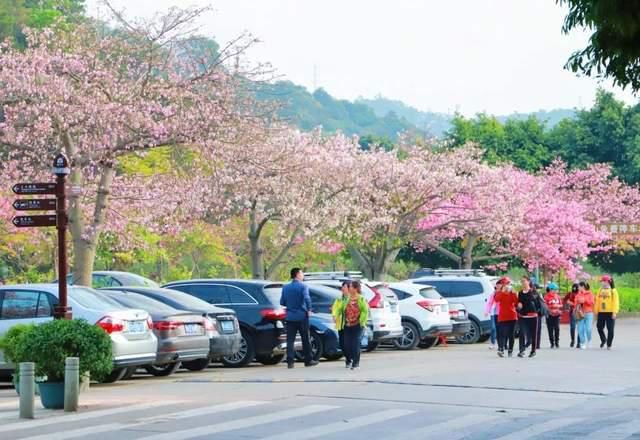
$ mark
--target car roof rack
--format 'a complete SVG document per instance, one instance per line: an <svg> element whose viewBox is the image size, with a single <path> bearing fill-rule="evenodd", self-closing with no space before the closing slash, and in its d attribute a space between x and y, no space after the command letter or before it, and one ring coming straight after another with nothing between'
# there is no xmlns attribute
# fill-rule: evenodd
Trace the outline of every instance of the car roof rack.
<svg viewBox="0 0 640 440"><path fill-rule="evenodd" d="M348 279L364 279L362 272L358 271L331 271L327 272L304 272L305 279L310 280L338 280L347 278Z"/></svg>
<svg viewBox="0 0 640 440"><path fill-rule="evenodd" d="M424 268L414 272L419 273L419 277L426 276L448 276L446 275L455 276L486 276L486 273L481 269L436 269Z"/></svg>

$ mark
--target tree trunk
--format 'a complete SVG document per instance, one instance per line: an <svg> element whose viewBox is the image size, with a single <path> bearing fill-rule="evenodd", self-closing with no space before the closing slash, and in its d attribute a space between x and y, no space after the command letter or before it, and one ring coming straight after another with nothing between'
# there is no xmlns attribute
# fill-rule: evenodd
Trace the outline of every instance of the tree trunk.
<svg viewBox="0 0 640 440"><path fill-rule="evenodd" d="M288 253L294 246L297 238L300 233L300 229L299 227L291 234L290 238L286 244L280 251L278 254L268 266L265 270L265 279L271 279L277 267L283 262L284 258Z"/></svg>
<svg viewBox="0 0 640 440"><path fill-rule="evenodd" d="M357 265L367 279L381 281L385 279L391 266L395 260L401 249L399 248L393 248L389 249L386 245L380 245L369 252L349 245L349 250Z"/></svg>
<svg viewBox="0 0 640 440"><path fill-rule="evenodd" d="M264 279L265 274L263 256L264 251L261 246L261 227L257 222L255 209L252 208L249 215L250 219L249 226L250 230L248 236L250 244L250 256L252 275L252 279Z"/></svg>
<svg viewBox="0 0 640 440"><path fill-rule="evenodd" d="M459 268L462 269L471 269L473 262L473 250L478 239L478 237L474 235L467 235L467 241L460 259Z"/></svg>

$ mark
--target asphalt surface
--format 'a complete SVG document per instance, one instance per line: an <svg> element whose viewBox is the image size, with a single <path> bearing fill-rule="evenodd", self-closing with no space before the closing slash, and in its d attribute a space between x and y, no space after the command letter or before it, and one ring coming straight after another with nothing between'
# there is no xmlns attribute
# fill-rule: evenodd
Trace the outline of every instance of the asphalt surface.
<svg viewBox="0 0 640 440"><path fill-rule="evenodd" d="M131 380L109 385L96 385L81 395L81 410L75 413L37 409L35 420L18 420L17 415L18 400L14 391L6 387L0 390L0 439L118 439L282 439L426 439L640 439L640 319L618 320L614 350L608 351L595 347L585 351L568 348L567 327L561 329L561 350L549 350L543 330L543 345L536 359L500 358L484 344L469 346L456 345L404 352L386 349L363 355L360 371L346 370L342 362L322 362L318 367L306 368L300 363L292 371L281 365L268 367L257 365L237 370L214 367L200 373L180 372L168 378L155 378L142 374Z"/></svg>

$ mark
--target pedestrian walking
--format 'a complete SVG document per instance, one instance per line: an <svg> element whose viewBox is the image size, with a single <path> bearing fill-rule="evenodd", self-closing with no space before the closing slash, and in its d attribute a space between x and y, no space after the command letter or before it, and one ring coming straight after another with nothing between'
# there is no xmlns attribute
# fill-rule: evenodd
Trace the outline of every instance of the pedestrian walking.
<svg viewBox="0 0 640 440"><path fill-rule="evenodd" d="M348 369L350 367L352 362L345 350L344 341L344 307L342 307L342 303L348 299L350 287L350 281L343 281L341 287L342 296L334 301L332 308L332 313L336 327L338 331L340 348L345 358L345 363Z"/></svg>
<svg viewBox="0 0 640 440"><path fill-rule="evenodd" d="M558 349L559 347L560 321L563 309L563 302L558 292L559 288L557 284L552 282L547 285L548 292L544 298L545 303L547 307L548 313L546 317L546 321L550 343L550 347Z"/></svg>
<svg viewBox="0 0 640 440"><path fill-rule="evenodd" d="M531 284L529 279L526 276L522 278L521 285L522 289L518 295L518 302L517 307L519 318L520 329L519 348L518 357L524 357L527 348L531 346L529 357L532 358L536 356L538 327L538 318L540 310L540 296Z"/></svg>
<svg viewBox="0 0 640 440"><path fill-rule="evenodd" d="M308 287L304 283L304 274L300 268L294 268L290 270L291 282L283 287L281 297L280 304L286 308L287 355L287 364L289 369L294 368L295 356L295 351L294 346L297 333L301 334L305 366L310 367L318 364L318 361L312 359L309 331L309 316L312 306Z"/></svg>
<svg viewBox="0 0 640 440"><path fill-rule="evenodd" d="M344 332L344 350L346 359L351 362L345 365L352 370L359 369L360 365L360 358L362 331L366 326L369 314L369 307L367 301L361 294L361 285L359 281L351 281L349 288L349 296L341 300L336 307L336 313L344 318L340 323Z"/></svg>
<svg viewBox="0 0 640 440"><path fill-rule="evenodd" d="M604 348L606 344L607 350L611 350L612 344L614 337L614 332L616 316L619 311L619 296L615 287L615 283L612 277L608 275L601 276L601 286L595 298L594 311L597 315L597 330L601 341L600 348ZM606 335L604 329L606 325L607 331Z"/></svg>
<svg viewBox="0 0 640 440"><path fill-rule="evenodd" d="M485 316L490 318L491 324L490 338L490 342L489 349L495 349L498 337L498 312L499 306L495 299L495 294L501 290L503 286L501 282L507 278L501 278L496 284L495 290L489 297L486 304L485 309Z"/></svg>
<svg viewBox="0 0 640 440"><path fill-rule="evenodd" d="M579 284L575 282L572 286L571 291L565 295L564 300L566 310L568 310L570 323L570 334L571 340L570 347L573 348L576 342L576 330L577 324L575 314L575 304L576 306L575 298L579 290ZM578 348L580 347L579 338L578 339Z"/></svg>
<svg viewBox="0 0 640 440"><path fill-rule="evenodd" d="M592 338L594 297L590 290L590 285L586 282L579 282L579 290L576 296L576 302L575 313L577 322L580 348L584 350L588 348Z"/></svg>
<svg viewBox="0 0 640 440"><path fill-rule="evenodd" d="M540 349L540 347L542 336L543 317L545 320L548 315L548 310L544 301L544 297L541 291L541 286L537 285L537 279L533 278L530 281L532 286L536 293L536 298L538 310L538 319L536 325L536 350Z"/></svg>
<svg viewBox="0 0 640 440"><path fill-rule="evenodd" d="M497 321L498 343L498 356L504 357L504 351L507 350L508 357L512 357L514 345L515 331L515 327L517 322L518 316L516 309L518 302L518 295L513 291L510 279L504 276L498 283L494 298L498 310Z"/></svg>

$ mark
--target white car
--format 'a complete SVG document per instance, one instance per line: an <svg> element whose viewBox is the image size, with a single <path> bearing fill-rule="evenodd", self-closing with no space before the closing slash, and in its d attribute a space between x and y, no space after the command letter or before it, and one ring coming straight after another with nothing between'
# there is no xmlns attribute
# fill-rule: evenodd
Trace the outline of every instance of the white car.
<svg viewBox="0 0 640 440"><path fill-rule="evenodd" d="M437 345L439 335L449 335L452 331L452 324L450 318L448 301L441 296L432 286L423 286L407 282L403 283L392 283L388 286L397 296L400 302L402 313L403 336L394 341L395 347L402 350L410 350L418 346L422 348L430 348Z"/></svg>
<svg viewBox="0 0 640 440"><path fill-rule="evenodd" d="M305 282L312 284L317 284L331 287L338 290L341 288L342 282L346 280L350 281L357 280L361 282L362 288L362 294L369 304L370 312L370 318L373 325L373 337L368 346L368 350L373 350L383 341L391 341L403 335L403 328L398 301L396 296L392 291L385 289L383 283L375 282L370 282L364 279L358 279L359 273L349 272L345 273L341 272L323 272L319 273L305 273Z"/></svg>
<svg viewBox="0 0 640 440"><path fill-rule="evenodd" d="M155 362L158 342L153 332L151 318L145 310L128 309L94 289L78 286L68 286L68 304L72 309L73 318L82 319L99 326L111 336L114 368L107 382L111 382L122 378L129 367L148 365ZM58 284L25 284L0 286L0 336L4 335L15 324L43 323L52 320L54 307L58 302ZM13 370L13 366L4 361L0 354L0 372L9 373Z"/></svg>
<svg viewBox="0 0 640 440"><path fill-rule="evenodd" d="M470 324L469 332L456 339L460 342L468 344L487 341L491 330L491 320L485 316L485 307L489 297L495 289L493 278L478 270L425 269L420 271L420 277L407 281L415 284L432 286L451 303L462 303L466 307ZM428 272L431 275L423 275Z"/></svg>

